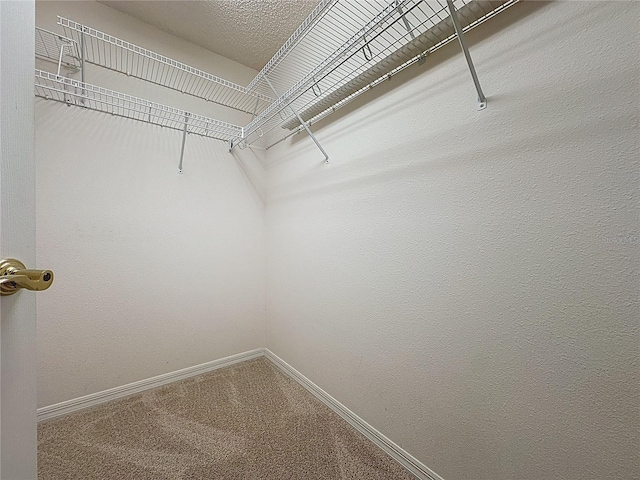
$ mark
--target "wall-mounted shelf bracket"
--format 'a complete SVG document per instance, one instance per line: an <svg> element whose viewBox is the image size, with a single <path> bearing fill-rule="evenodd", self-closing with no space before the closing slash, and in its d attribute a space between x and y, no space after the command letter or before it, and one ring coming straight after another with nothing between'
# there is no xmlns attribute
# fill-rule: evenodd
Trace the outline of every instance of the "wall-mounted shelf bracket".
<svg viewBox="0 0 640 480"><path fill-rule="evenodd" d="M81 68L79 47L76 41L65 36L37 27L35 29L35 54L36 58L46 60L57 64L57 75L62 77L64 68L73 73L77 72Z"/></svg>
<svg viewBox="0 0 640 480"><path fill-rule="evenodd" d="M80 61L81 67L81 81L84 85L85 81L85 71L86 49L86 40L85 36L84 29L80 36L80 57L81 63ZM83 107L85 103L84 97L81 100ZM83 90L83 96L85 93Z"/></svg>
<svg viewBox="0 0 640 480"><path fill-rule="evenodd" d="M65 48L68 48L71 52L72 50L74 45L70 43L66 44L62 44L60 48L60 53L58 63L57 71L57 75L60 76L63 63L64 52Z"/></svg>
<svg viewBox="0 0 640 480"><path fill-rule="evenodd" d="M487 103L463 34L514 4L520 0L370 0L364 1L316 0L319 4L248 86L244 87L74 21L59 16L58 23L64 30L64 36L36 28L36 58L52 62L58 67L57 74L36 70L35 94L40 97L166 127L183 132L178 172L182 173L186 136L193 134L225 141L230 153L236 148L242 150L258 141L267 149L293 135L306 131L328 164L330 158L310 128L320 120L415 63L422 65L431 53L458 38L477 92L479 110L486 108ZM244 127L135 97L84 82L85 64L92 64L250 114L252 120ZM72 73L80 72L81 82L62 76L65 67Z"/></svg>
<svg viewBox="0 0 640 480"><path fill-rule="evenodd" d="M302 118L296 109L290 106L290 107L298 119L300 123L304 128L313 141L324 156L325 160L325 163L329 164L329 157L328 155L314 135L307 124ZM263 78L277 97L280 95L273 86L269 80L266 75Z"/></svg>
<svg viewBox="0 0 640 480"><path fill-rule="evenodd" d="M447 0L447 4L449 9L451 18L462 50L465 56L478 96L478 110L484 110L487 106L487 100L480 85L472 59L464 39L464 33L459 21L457 13L452 0Z"/></svg>
<svg viewBox="0 0 640 480"><path fill-rule="evenodd" d="M180 159L178 169L178 173L181 174L183 173L183 159L186 140L187 131L189 118L189 113L186 113L185 116L183 132L181 150Z"/></svg>

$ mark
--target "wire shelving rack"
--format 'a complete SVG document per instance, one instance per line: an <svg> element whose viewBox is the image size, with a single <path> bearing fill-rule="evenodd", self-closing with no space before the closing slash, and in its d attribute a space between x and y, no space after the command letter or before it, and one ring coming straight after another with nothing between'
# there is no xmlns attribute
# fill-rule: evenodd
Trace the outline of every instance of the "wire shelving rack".
<svg viewBox="0 0 640 480"><path fill-rule="evenodd" d="M126 94L36 69L35 74L35 94L39 97L123 117L182 131L183 135L179 169L181 174L185 141L187 134L194 134L206 137L227 141L242 134L242 127L218 120L139 98Z"/></svg>
<svg viewBox="0 0 640 480"><path fill-rule="evenodd" d="M72 39L56 33L37 27L35 27L35 54L36 58L49 61L58 64L58 75L60 75L63 67L72 72L78 71L81 67L80 51L77 42Z"/></svg>
<svg viewBox="0 0 640 480"><path fill-rule="evenodd" d="M175 90L250 114L256 114L272 102L273 98L211 74L199 69L157 53L75 21L58 16L58 24L62 26L66 35L72 38L84 51L84 58L87 62Z"/></svg>
<svg viewBox="0 0 640 480"><path fill-rule="evenodd" d="M276 68L279 64L307 34L311 31L318 20L338 2L338 0L321 0L314 9L267 63L250 83L247 88L251 91L260 87L263 79ZM268 95L272 95L270 89L266 89L269 91Z"/></svg>
<svg viewBox="0 0 640 480"><path fill-rule="evenodd" d="M268 148L305 129L328 160L328 156L308 127L415 63L422 64L431 53L458 38L478 94L478 109L486 108L486 100L464 39L464 33L513 5L520 0L320 0L316 7L249 84L245 87L64 17L58 17L58 23L65 31L65 36L36 28L36 57L58 62L58 75L36 70L36 95L59 101L183 131L180 172L186 134L191 133L228 142L230 151L236 146L243 148L259 140ZM83 82L85 63L93 64L253 115L252 120L244 127L206 117ZM73 72L81 70L82 82L61 76L63 66Z"/></svg>
<svg viewBox="0 0 640 480"><path fill-rule="evenodd" d="M287 137L300 131L311 123L316 122L410 65L424 61L429 54L458 37L447 0L361 0L357 2L328 2L321 15L316 15L311 29L290 42L290 48L277 54L277 67L260 73L253 88L268 85L279 93L278 98L245 127L242 137L234 141L251 145L261 137L268 148ZM454 5L462 31L467 31L512 5L516 0L479 1L473 0L455 0Z"/></svg>

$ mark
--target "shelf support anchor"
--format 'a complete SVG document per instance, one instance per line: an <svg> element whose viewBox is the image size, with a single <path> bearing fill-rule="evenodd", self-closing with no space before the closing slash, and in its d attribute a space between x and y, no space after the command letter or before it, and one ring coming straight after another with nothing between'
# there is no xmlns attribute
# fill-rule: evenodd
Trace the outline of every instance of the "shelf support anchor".
<svg viewBox="0 0 640 480"><path fill-rule="evenodd" d="M184 124L182 141L180 159L178 169L178 173L181 174L183 173L183 159L186 139L189 116L188 112L185 116Z"/></svg>
<svg viewBox="0 0 640 480"><path fill-rule="evenodd" d="M321 151L325 158L325 163L329 164L329 156L320 144L313 133L311 131L308 125L302 118L299 114L297 110L290 105L291 109L297 117L299 121L318 148ZM263 78L272 90L277 97L279 94L265 75Z"/></svg>
<svg viewBox="0 0 640 480"><path fill-rule="evenodd" d="M67 48L71 48L73 44L65 43L61 43L58 63L57 70L57 78L60 78L64 54L64 49ZM65 104L69 105L71 101L71 97L67 95L67 93L64 94ZM65 84L64 88L65 92L67 89ZM77 93L77 88L76 91Z"/></svg>
<svg viewBox="0 0 640 480"><path fill-rule="evenodd" d="M463 30L459 22L458 16L452 0L447 0L447 2L451 17L461 48L465 56L478 96L478 110L482 110L486 108L487 104L487 100L481 88L473 62L470 54L465 42Z"/></svg>

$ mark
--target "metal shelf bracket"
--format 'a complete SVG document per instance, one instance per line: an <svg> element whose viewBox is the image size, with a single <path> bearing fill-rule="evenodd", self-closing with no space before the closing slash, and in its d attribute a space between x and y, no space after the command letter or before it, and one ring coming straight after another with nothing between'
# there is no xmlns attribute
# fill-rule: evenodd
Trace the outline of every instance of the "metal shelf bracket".
<svg viewBox="0 0 640 480"><path fill-rule="evenodd" d="M36 57L57 65L57 74L36 70L35 92L37 96L160 126L183 132L178 170L181 174L187 134L193 134L224 141L230 153L236 148L242 150L258 141L268 148L305 130L328 163L330 158L310 128L320 120L414 64L422 65L430 54L457 38L476 89L478 111L488 106L463 34L467 31L508 8L520 0L360 0L353 2L338 0L315 0L319 4L247 87L242 86L64 17L58 17L58 24L64 29L64 36L36 28ZM245 126L236 125L104 88L85 83L85 65L95 65L249 114L252 120ZM80 81L63 76L63 68L80 75Z"/></svg>
<svg viewBox="0 0 640 480"><path fill-rule="evenodd" d="M452 0L447 0L447 4L449 9L451 18L462 50L464 54L478 95L478 110L484 110L487 106L487 100L483 92L480 84L477 75L471 56L465 42L463 30L460 24L456 10Z"/></svg>
<svg viewBox="0 0 640 480"><path fill-rule="evenodd" d="M318 148L321 151L325 158L325 163L329 164L329 157L328 155L314 135L311 131L309 127L299 114L297 110L290 106L290 107L306 131ZM265 74L264 79L269 86L277 97L280 96L269 80Z"/></svg>
<svg viewBox="0 0 640 480"><path fill-rule="evenodd" d="M178 173L181 174L183 173L183 159L186 140L187 131L189 118L189 113L186 113L185 116L183 132L181 150L180 159L178 169Z"/></svg>

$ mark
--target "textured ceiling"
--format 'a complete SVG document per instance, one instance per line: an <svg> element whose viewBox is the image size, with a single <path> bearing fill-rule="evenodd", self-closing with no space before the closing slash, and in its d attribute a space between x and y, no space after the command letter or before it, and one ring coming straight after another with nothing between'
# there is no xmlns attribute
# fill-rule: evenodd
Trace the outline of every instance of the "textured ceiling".
<svg viewBox="0 0 640 480"><path fill-rule="evenodd" d="M260 70L313 9L319 0L217 0L201 1L197 0L167 1L146 0L126 1L101 0L102 3L181 38L250 67Z"/></svg>

